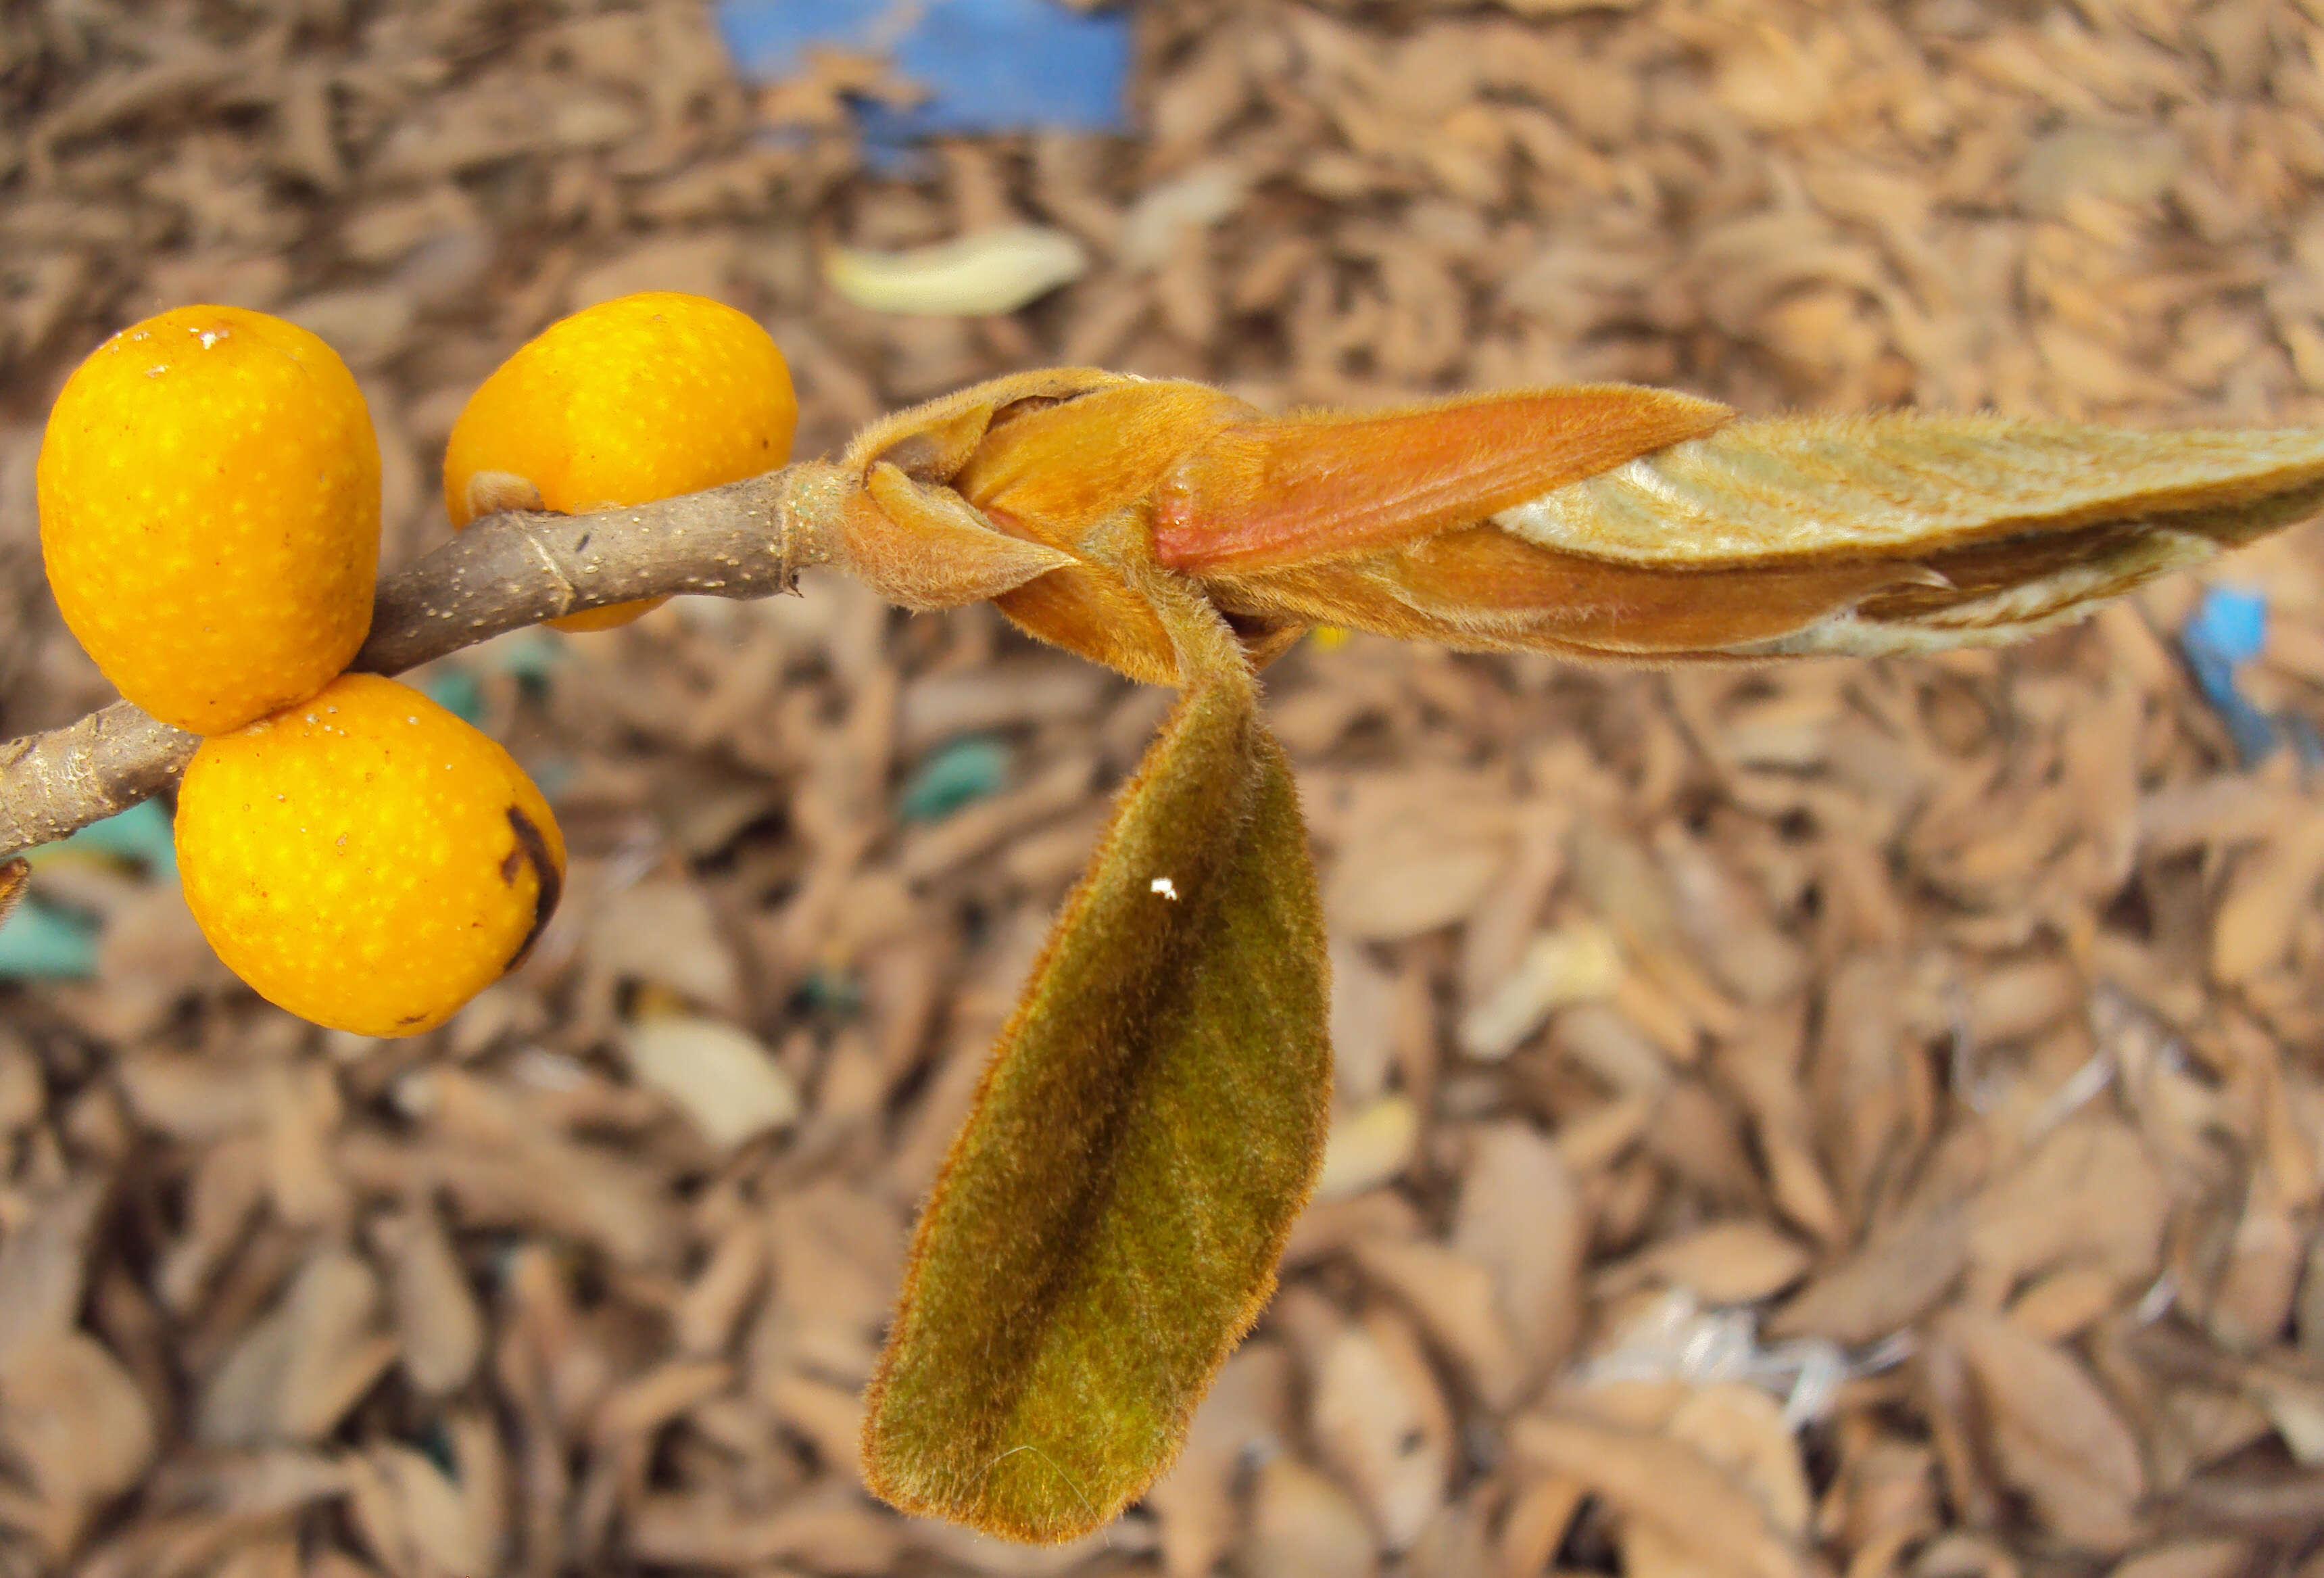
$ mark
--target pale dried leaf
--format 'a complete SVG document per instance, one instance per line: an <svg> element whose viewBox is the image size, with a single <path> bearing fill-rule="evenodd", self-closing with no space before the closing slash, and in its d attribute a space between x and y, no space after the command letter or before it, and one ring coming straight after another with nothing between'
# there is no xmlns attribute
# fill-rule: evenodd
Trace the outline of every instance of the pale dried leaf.
<svg viewBox="0 0 2324 1578"><path fill-rule="evenodd" d="M624 1028L618 1044L638 1081L669 1099L715 1148L728 1149L762 1133L788 1127L798 1118L802 1102L795 1083L763 1045L746 1032L718 1020L684 1016L656 1016Z"/></svg>
<svg viewBox="0 0 2324 1578"><path fill-rule="evenodd" d="M785 1372L760 1389L778 1419L813 1445L824 1463L842 1474L860 1473L860 1451L863 1410L859 1393L796 1372Z"/></svg>
<svg viewBox="0 0 2324 1578"><path fill-rule="evenodd" d="M1489 1408L1505 1409L1517 1401L1530 1371L1501 1316L1495 1278L1484 1266L1452 1250L1425 1240L1376 1238L1360 1241L1353 1250L1357 1267L1407 1306L1434 1344L1450 1357L1462 1378Z"/></svg>
<svg viewBox="0 0 2324 1578"><path fill-rule="evenodd" d="M708 1357L724 1352L750 1304L757 1297L767 1276L769 1257L767 1237L759 1223L748 1221L734 1223L719 1241L704 1268L684 1289L673 1315L673 1335L681 1352Z"/></svg>
<svg viewBox="0 0 2324 1578"><path fill-rule="evenodd" d="M1322 1203L1357 1195L1398 1176L1411 1161L1419 1135L1419 1114L1410 1099L1400 1094L1388 1094L1357 1110L1334 1115L1313 1199Z"/></svg>
<svg viewBox="0 0 2324 1578"><path fill-rule="evenodd" d="M1942 1298L1969 1262L1969 1229L1962 1213L1956 1206L1940 1206L1906 1219L1875 1235L1864 1247L1816 1277L1775 1315L1768 1328L1774 1335L1823 1335L1843 1343L1862 1343L1878 1341L1918 1319Z"/></svg>
<svg viewBox="0 0 2324 1578"><path fill-rule="evenodd" d="M1338 857L1330 867L1323 884L1323 911L1334 936L1352 939L1388 941L1433 931L1465 918L1506 871L1513 843L1507 819L1470 784L1421 782L1374 793L1364 798L1350 819Z"/></svg>
<svg viewBox="0 0 2324 1578"><path fill-rule="evenodd" d="M1360 1107L1383 1094L1394 1049L1394 978L1373 963L1367 949L1346 939L1337 939L1330 950L1334 1093L1341 1102Z"/></svg>
<svg viewBox="0 0 2324 1578"><path fill-rule="evenodd" d="M2324 817L2310 816L2292 826L2264 848L2244 858L2220 902L2212 934L2210 962L2213 975L2224 984L2240 983L2264 971L2289 950L2295 919L2309 905L2318 883L2324 879Z"/></svg>
<svg viewBox="0 0 2324 1578"><path fill-rule="evenodd" d="M1969 1253L1978 1276L2004 1289L2068 1258L2100 1264L2124 1286L2150 1278L2158 1267L2170 1207L2170 1191L2145 1149L2127 1125L2097 1116L2055 1129L2020 1165L1980 1191L1969 1207Z"/></svg>
<svg viewBox="0 0 2324 1578"><path fill-rule="evenodd" d="M1609 997L1620 982L1622 967L1618 947L1608 928L1585 922L1536 935L1514 971L1494 986L1488 996L1462 1019L1458 1032L1459 1047L1470 1057L1489 1061L1504 1057L1542 1026L1554 1011L1570 1004Z"/></svg>
<svg viewBox="0 0 2324 1578"><path fill-rule="evenodd" d="M738 964L700 887L678 880L639 882L599 908L589 924L586 955L593 967L609 976L649 982L666 987L714 1011L731 1015L741 1010L742 1001Z"/></svg>
<svg viewBox="0 0 2324 1578"><path fill-rule="evenodd" d="M977 316L1010 313L1081 275L1090 266L1086 249L1072 235L1046 226L1017 226L991 229L926 247L894 253L834 245L825 254L823 274L835 291L860 307L885 313Z"/></svg>
<svg viewBox="0 0 2324 1578"><path fill-rule="evenodd" d="M2246 1570L2252 1555L2245 1542L2227 1537L2180 1539L2128 1555L2112 1568L2107 1578L2231 1578Z"/></svg>
<svg viewBox="0 0 2324 1578"><path fill-rule="evenodd" d="M482 1528L460 1490L428 1455L398 1444L376 1445L352 1471L349 1500L355 1525L372 1552L391 1573L419 1578L430 1573L482 1573L494 1570L499 1561L487 1529Z"/></svg>
<svg viewBox="0 0 2324 1578"><path fill-rule="evenodd" d="M24 1344L61 1336L71 1328L83 1297L88 1254L106 1191L100 1181L93 1179L70 1184L32 1203L29 1216L17 1222L0 1248L0 1367L5 1367Z"/></svg>

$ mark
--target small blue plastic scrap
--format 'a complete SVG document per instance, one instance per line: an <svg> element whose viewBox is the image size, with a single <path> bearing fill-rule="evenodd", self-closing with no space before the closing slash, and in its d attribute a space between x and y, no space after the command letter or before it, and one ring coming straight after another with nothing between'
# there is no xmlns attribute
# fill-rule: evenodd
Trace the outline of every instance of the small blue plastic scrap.
<svg viewBox="0 0 2324 1578"><path fill-rule="evenodd" d="M30 980L77 980L95 975L97 965L97 927L83 918L31 898L16 906L0 924L0 979Z"/></svg>
<svg viewBox="0 0 2324 1578"><path fill-rule="evenodd" d="M174 877L176 871L172 822L161 802L148 798L119 813L85 826L59 843L34 853L36 865L50 850L73 850L91 853L141 864L154 877Z"/></svg>
<svg viewBox="0 0 2324 1578"><path fill-rule="evenodd" d="M456 665L446 665L429 674L420 684L423 693L471 725L482 724L484 714L482 687L476 677L466 669Z"/></svg>
<svg viewBox="0 0 2324 1578"><path fill-rule="evenodd" d="M999 742L985 737L973 737L950 743L928 756L913 773L899 794L896 813L902 821L925 823L941 820L965 806L999 792L1006 782L1010 763L1007 748Z"/></svg>
<svg viewBox="0 0 2324 1578"><path fill-rule="evenodd" d="M73 910L48 904L35 891L0 919L0 980L79 980L96 974L100 925ZM175 883L178 877L171 818L161 802L149 799L80 829L66 838L29 851L27 858L36 872L50 862L96 857L142 865L147 879Z"/></svg>
<svg viewBox="0 0 2324 1578"><path fill-rule="evenodd" d="M717 24L742 74L753 80L775 81L804 70L812 46L887 54L902 76L928 93L926 100L903 109L868 102L860 115L865 140L874 145L900 146L933 134L1044 130L1120 134L1127 131L1126 91L1132 55L1130 21L1123 11L1076 13L1052 0L925 0L910 8L889 0L718 0Z"/></svg>
<svg viewBox="0 0 2324 1578"><path fill-rule="evenodd" d="M2280 742L2278 722L2258 709L2238 689L2235 670L2259 655L2265 646L2268 610L2264 595L2255 590L2225 586L2208 586L2196 611L2181 632L2181 651L2198 685L2227 729L2243 763L2248 767L2264 759Z"/></svg>
<svg viewBox="0 0 2324 1578"><path fill-rule="evenodd" d="M2186 632L2189 641L2201 642L2235 665L2257 658L2266 644L2268 610L2265 595L2257 590L2227 586L2208 586Z"/></svg>

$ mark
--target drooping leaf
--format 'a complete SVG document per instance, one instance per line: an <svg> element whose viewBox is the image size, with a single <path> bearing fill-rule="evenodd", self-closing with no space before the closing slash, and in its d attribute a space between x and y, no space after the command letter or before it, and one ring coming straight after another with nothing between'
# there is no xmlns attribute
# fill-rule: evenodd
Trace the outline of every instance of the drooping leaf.
<svg viewBox="0 0 2324 1578"><path fill-rule="evenodd" d="M1065 1541L1101 1525L1142 1491L1172 1460L1208 1381L1270 1295L1281 1245L1312 1187L1325 1137L1330 1073L1324 953L1314 881L1287 762L1255 715L1253 681L1218 627L1207 659L1120 800L1089 874L1066 905L933 1191L918 1232L897 1318L868 1396L863 1458L867 1482L896 1505L1024 1541Z"/></svg>

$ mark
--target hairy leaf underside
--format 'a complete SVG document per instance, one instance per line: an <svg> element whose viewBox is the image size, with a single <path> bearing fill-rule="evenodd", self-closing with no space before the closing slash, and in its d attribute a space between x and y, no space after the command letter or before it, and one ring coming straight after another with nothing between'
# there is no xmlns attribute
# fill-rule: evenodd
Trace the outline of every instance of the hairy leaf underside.
<svg viewBox="0 0 2324 1578"><path fill-rule="evenodd" d="M1320 1164L1331 1085L1323 946L1314 882L1288 764L1257 721L1250 678L1239 663L1195 680L1125 792L1090 872L1064 910L926 1206L890 1343L867 1397L864 1463L872 1489L899 1505L1023 1540L1062 1541L1109 1520L1170 1462L1208 1381L1272 1292L1277 1258Z"/></svg>

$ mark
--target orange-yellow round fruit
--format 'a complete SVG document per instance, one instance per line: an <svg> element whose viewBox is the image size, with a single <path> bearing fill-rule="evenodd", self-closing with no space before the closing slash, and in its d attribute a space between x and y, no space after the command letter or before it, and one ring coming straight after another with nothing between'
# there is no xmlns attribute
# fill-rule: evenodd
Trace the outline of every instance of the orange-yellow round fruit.
<svg viewBox="0 0 2324 1578"><path fill-rule="evenodd" d="M175 309L122 331L99 347L72 374L51 411L36 469L41 534L48 577L67 624L121 694L161 720L205 734L237 727L318 689L351 660L369 629L380 548L380 452L363 397L343 361L313 333L263 313L217 305Z"/></svg>
<svg viewBox="0 0 2324 1578"><path fill-rule="evenodd" d="M562 886L566 846L543 795L500 744L412 688L374 675L346 674L302 703L201 743L182 781L176 819L176 849L189 907L220 958L262 997L327 1027L375 1036L404 1036L432 1029L521 960L552 911Z"/></svg>
<svg viewBox="0 0 2324 1578"><path fill-rule="evenodd" d="M449 436L445 471L445 504L456 528L474 519L469 482L480 473L506 473L530 481L547 508L568 513L642 503L743 479L784 465L797 425L797 401L786 364L768 333L746 314L705 297L648 291L595 305L554 324L512 355L472 395ZM661 600L616 604L549 622L570 632L604 629L630 622Z"/></svg>

